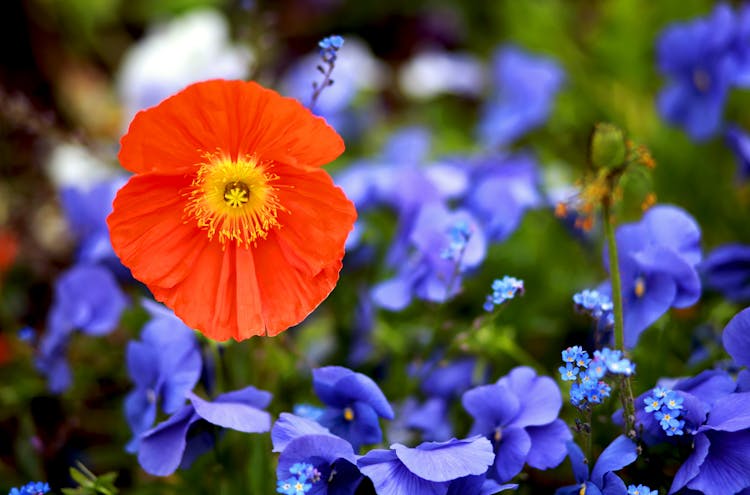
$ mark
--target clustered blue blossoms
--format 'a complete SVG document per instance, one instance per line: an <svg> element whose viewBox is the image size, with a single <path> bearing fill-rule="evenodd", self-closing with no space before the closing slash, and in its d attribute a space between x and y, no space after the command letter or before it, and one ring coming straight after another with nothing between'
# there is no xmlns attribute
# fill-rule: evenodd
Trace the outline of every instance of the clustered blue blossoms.
<svg viewBox="0 0 750 495"><path fill-rule="evenodd" d="M505 276L501 279L495 279L492 284L492 293L488 295L484 304L483 307L485 311L490 312L494 310L496 306L502 305L505 301L515 298L516 294L523 294L524 290L524 282L516 278L508 276Z"/></svg>
<svg viewBox="0 0 750 495"><path fill-rule="evenodd" d="M681 413L683 398L677 395L674 391L659 387L653 389L652 394L644 399L645 406L644 411L647 413L653 413L655 418L668 436L679 435L683 435L684 431L685 421L679 419Z"/></svg>
<svg viewBox="0 0 750 495"><path fill-rule="evenodd" d="M581 292L574 294L573 299L577 310L581 312L589 315L596 321L598 325L605 328L611 328L614 324L613 304L609 296L596 290L585 289Z"/></svg>
<svg viewBox="0 0 750 495"><path fill-rule="evenodd" d="M581 410L594 405L602 403L611 393L611 386L602 379L608 374L631 376L635 371L635 365L623 356L621 351L605 348L594 352L594 359L590 358L588 353L579 346L573 346L562 351L562 358L564 365L558 369L562 380L575 382L571 385L570 396L570 403Z"/></svg>
<svg viewBox="0 0 750 495"><path fill-rule="evenodd" d="M320 52L320 55L324 62L329 63L334 63L336 60L338 52L344 44L344 38L338 35L332 35L321 40L318 44Z"/></svg>
<svg viewBox="0 0 750 495"><path fill-rule="evenodd" d="M18 488L17 487L11 488L7 495L42 495L47 493L50 491L50 487L48 483L40 482L30 482Z"/></svg>

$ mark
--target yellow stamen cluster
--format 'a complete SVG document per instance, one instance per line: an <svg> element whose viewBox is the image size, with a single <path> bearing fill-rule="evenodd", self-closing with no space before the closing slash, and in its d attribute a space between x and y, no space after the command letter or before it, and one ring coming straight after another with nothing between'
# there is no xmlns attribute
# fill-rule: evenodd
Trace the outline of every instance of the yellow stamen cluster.
<svg viewBox="0 0 750 495"><path fill-rule="evenodd" d="M188 201L185 211L187 221L195 220L199 228L206 230L210 239L217 235L223 246L229 241L235 241L238 246L248 247L259 239L264 239L271 229L280 227L278 211L287 211L279 202L276 192L279 186L272 183L279 177L269 172L271 165L261 164L254 156L234 160L223 154L206 155L206 162L202 164L187 193Z"/></svg>

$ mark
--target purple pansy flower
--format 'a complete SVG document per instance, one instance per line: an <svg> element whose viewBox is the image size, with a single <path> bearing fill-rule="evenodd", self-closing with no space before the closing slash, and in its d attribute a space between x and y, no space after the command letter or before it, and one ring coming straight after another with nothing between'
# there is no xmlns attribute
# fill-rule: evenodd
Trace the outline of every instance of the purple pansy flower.
<svg viewBox="0 0 750 495"><path fill-rule="evenodd" d="M373 299L377 305L390 310L400 310L406 307L415 296L419 299L436 302L444 302L457 294L461 286L461 274L468 270L477 266L483 261L486 254L486 240L477 220L466 210L449 211L441 202L421 206L409 237L412 250L407 261L403 263L394 277L373 287Z"/></svg>
<svg viewBox="0 0 750 495"><path fill-rule="evenodd" d="M540 179L538 167L535 159L528 152L509 155L494 154L476 160L471 173L471 188L466 195L466 205L480 220L491 241L500 242L508 238L519 226L524 214L528 209L540 206L543 202L543 198L539 191Z"/></svg>
<svg viewBox="0 0 750 495"><path fill-rule="evenodd" d="M46 331L40 340L35 363L38 370L48 378L48 386L52 392L59 393L68 388L71 382L71 374L66 358L67 344L72 333L77 329L86 334L93 336L100 336L109 333L116 327L127 304L127 300L111 273L103 267L94 265L77 265L62 274L56 281L53 304L48 316Z"/></svg>
<svg viewBox="0 0 750 495"><path fill-rule="evenodd" d="M356 451L361 445L380 442L382 438L378 417L393 419L394 415L392 407L374 381L365 375L340 366L329 366L313 370L313 387L318 397L327 407L318 420L320 424L326 427L334 434L350 442Z"/></svg>
<svg viewBox="0 0 750 495"><path fill-rule="evenodd" d="M110 241L106 218L112 210L112 203L116 192L127 180L123 177L116 178L100 182L88 188L67 186L60 190L60 198L64 213L71 230L79 244L77 257L79 262L91 263L106 262L112 266L120 266Z"/></svg>
<svg viewBox="0 0 750 495"><path fill-rule="evenodd" d="M572 436L566 424L557 417L562 405L562 395L556 383L550 377L539 377L530 367L517 367L493 384L476 387L466 392L462 399L463 406L475 420L470 434L482 434L491 440L497 457L487 476L503 483L508 481L521 471L525 464L538 469L547 469L559 465L566 457L566 443Z"/></svg>
<svg viewBox="0 0 750 495"><path fill-rule="evenodd" d="M550 59L531 55L520 49L513 46L504 46L497 50L492 61L492 72L494 87L493 93L483 108L478 131L482 141L489 147L495 147L507 145L545 122L551 110L556 95L564 81L564 72L557 63Z"/></svg>
<svg viewBox="0 0 750 495"><path fill-rule="evenodd" d="M628 491L624 483L614 472L634 462L637 458L637 448L635 443L626 437L621 435L614 440L599 456L590 473L589 466L582 451L575 442L570 441L567 445L569 457L577 484L561 488L556 491L554 495L577 495L582 492L588 495L627 495Z"/></svg>
<svg viewBox="0 0 750 495"><path fill-rule="evenodd" d="M731 84L743 82L746 62L742 60L745 54L737 49L748 42L737 37L743 34L744 15L738 18L728 4L719 4L708 17L696 19L687 23L678 23L668 26L659 38L657 48L659 69L670 78L670 83L660 94L658 100L659 111L666 120L673 124L681 126L694 140L704 140L716 134L721 129L723 109Z"/></svg>
<svg viewBox="0 0 750 495"><path fill-rule="evenodd" d="M308 495L353 495L363 477L356 465L356 456L351 444L345 440L333 434L326 428L314 421L283 412L271 430L274 452L280 452L277 474L278 480L286 480L294 475L295 466L301 464L311 465L311 475L308 479L311 484Z"/></svg>
<svg viewBox="0 0 750 495"><path fill-rule="evenodd" d="M733 494L750 487L750 465L747 461L750 456L750 392L728 394L716 400L713 404L705 422L692 437L693 451L675 475L669 493L673 494L684 487L709 495Z"/></svg>
<svg viewBox="0 0 750 495"><path fill-rule="evenodd" d="M700 230L694 219L682 209L669 205L659 205L648 210L640 222L621 225L616 233L622 285L625 346L629 348L635 346L641 333L672 307L685 308L697 302L701 293L700 279L695 266L701 261ZM607 282L598 288L607 295L611 294L611 285ZM603 254L608 267L608 256L606 248Z"/></svg>
<svg viewBox="0 0 750 495"><path fill-rule="evenodd" d="M228 428L247 433L260 433L268 431L271 425L271 415L263 410L271 401L271 393L250 386L245 388L219 395L212 401L207 401L189 391L185 393L189 402L176 412L168 419L142 434L138 451L138 459L140 464L148 473L159 476L166 476L173 473L179 467L187 467L199 456L212 447L215 438L214 427Z"/></svg>
<svg viewBox="0 0 750 495"><path fill-rule="evenodd" d="M202 360L194 333L164 307L164 312L152 313L154 317L143 328L140 341L129 341L126 353L128 372L135 385L134 389L126 396L124 405L126 417L134 436L133 440L126 449L131 452L137 452L139 435L153 426L159 403L166 414L175 413L185 402L186 393L191 391L200 378L202 369Z"/></svg>

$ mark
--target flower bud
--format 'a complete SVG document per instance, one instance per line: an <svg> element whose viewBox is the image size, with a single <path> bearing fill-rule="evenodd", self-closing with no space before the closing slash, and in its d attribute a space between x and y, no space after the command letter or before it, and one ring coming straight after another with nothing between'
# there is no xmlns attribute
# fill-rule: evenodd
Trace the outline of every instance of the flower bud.
<svg viewBox="0 0 750 495"><path fill-rule="evenodd" d="M621 129L612 124L606 123L598 123L595 126L590 138L589 151L589 159L591 164L596 168L615 168L621 166L625 161L627 149L624 135Z"/></svg>

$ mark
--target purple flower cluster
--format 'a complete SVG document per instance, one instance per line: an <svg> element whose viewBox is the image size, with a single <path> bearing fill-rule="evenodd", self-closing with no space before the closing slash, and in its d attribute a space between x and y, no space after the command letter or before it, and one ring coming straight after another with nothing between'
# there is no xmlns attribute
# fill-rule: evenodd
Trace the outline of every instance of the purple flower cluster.
<svg viewBox="0 0 750 495"><path fill-rule="evenodd" d="M413 447L394 442L389 449L373 449L360 456L355 453L366 439L351 433L357 431L373 431L377 427L377 417L361 411L391 409L381 392L369 378L345 368L329 367L314 370L315 391L334 414L324 413L314 420L283 412L271 431L274 451L280 453L277 473L278 493L353 494L362 483L372 483L376 493L406 494L481 495L516 488L514 484L504 484L520 472L525 464L542 470L561 464L566 454L565 444L571 437L569 429L557 416L562 403L560 391L550 378L537 376L530 368L517 368L493 385L481 386L464 392L463 403L475 422L468 438L425 442ZM440 376L465 376L464 370L473 368L473 361L470 368L462 364L459 371L441 372ZM438 380L439 390L432 390L436 396L451 396L456 390L443 390L443 380ZM341 428L341 421L349 422L349 428ZM340 421L331 422L327 417L337 417ZM427 378L424 386L431 390ZM448 380L456 384L466 381ZM374 435L367 441L375 442Z"/></svg>
<svg viewBox="0 0 750 495"><path fill-rule="evenodd" d="M536 160L526 154L495 154L473 157L450 157L429 161L430 134L422 128L407 128L391 137L380 156L373 160L356 163L343 172L337 180L357 207L361 216L346 246L355 264L360 256L363 262L369 262L366 239L381 237L367 222L369 212L383 208L394 212L398 220L395 236L385 257L385 265L394 274L373 287L372 296L377 306L394 311L405 309L414 298L435 302L446 302L461 290L463 276L484 262L489 242L502 242L517 228L526 210L542 204Z"/></svg>

